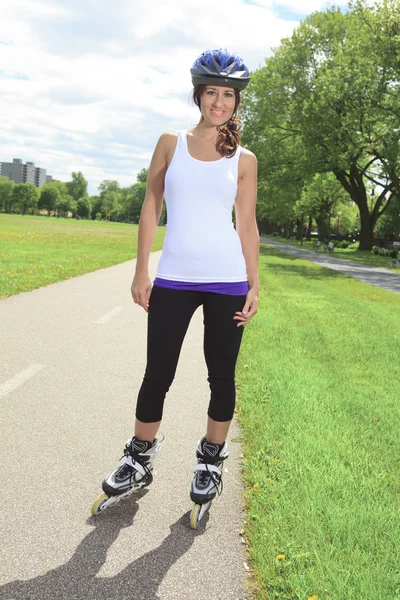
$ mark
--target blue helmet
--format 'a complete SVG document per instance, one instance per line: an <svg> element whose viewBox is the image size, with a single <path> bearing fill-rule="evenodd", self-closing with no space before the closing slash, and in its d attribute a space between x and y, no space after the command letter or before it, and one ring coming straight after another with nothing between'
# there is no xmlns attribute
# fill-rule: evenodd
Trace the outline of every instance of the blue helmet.
<svg viewBox="0 0 400 600"><path fill-rule="evenodd" d="M249 70L243 61L241 57L236 54L228 52L224 47L220 49L204 51L195 61L191 69L192 82L194 86L200 84L223 86L235 88L241 90L247 86L250 80Z"/></svg>

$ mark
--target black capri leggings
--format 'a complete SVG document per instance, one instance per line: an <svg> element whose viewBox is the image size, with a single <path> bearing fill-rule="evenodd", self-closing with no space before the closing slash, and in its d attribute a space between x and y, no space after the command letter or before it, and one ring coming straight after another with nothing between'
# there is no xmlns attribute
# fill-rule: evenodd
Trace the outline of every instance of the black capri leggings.
<svg viewBox="0 0 400 600"><path fill-rule="evenodd" d="M136 418L143 422L161 421L165 397L174 378L183 341L191 319L196 309L202 304L204 319L204 354L208 372L208 380L211 392L208 414L213 420L222 422L231 420L233 416L236 396L235 389L235 369L244 327L237 327L238 320L233 320L235 312L243 310L246 295L235 296L210 292L177 290L153 286L149 302L147 342L147 365L143 381L138 396L136 411Z"/></svg>

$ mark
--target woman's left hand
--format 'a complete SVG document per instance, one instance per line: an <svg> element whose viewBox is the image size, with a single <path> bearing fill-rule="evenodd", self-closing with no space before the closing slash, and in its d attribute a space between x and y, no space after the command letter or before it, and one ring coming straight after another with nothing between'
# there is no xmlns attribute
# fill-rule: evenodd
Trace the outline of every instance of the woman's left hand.
<svg viewBox="0 0 400 600"><path fill-rule="evenodd" d="M241 312L236 312L233 318L234 320L238 320L237 327L244 326L251 322L253 316L257 313L258 309L258 288L250 288L247 294L245 304Z"/></svg>

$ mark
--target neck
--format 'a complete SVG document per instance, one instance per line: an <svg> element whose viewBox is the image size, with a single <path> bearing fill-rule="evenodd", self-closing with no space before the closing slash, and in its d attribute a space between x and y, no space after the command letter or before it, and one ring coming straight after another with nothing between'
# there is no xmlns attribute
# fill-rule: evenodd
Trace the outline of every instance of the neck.
<svg viewBox="0 0 400 600"><path fill-rule="evenodd" d="M209 141L215 143L219 134L216 126L208 124L203 120L192 130L193 134L200 137L206 141Z"/></svg>

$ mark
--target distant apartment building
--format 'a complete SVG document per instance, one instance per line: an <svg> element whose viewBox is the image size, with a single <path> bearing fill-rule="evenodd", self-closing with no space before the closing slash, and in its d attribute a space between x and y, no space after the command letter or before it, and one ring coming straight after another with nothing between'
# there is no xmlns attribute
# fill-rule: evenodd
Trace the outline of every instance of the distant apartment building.
<svg viewBox="0 0 400 600"><path fill-rule="evenodd" d="M47 176L47 172L46 169L35 167L34 162L28 162L24 164L21 159L14 158L12 163L10 162L0 162L0 175L5 176L17 183L30 183L40 188L44 185L51 176Z"/></svg>

